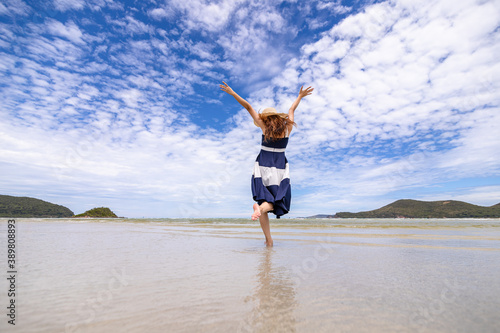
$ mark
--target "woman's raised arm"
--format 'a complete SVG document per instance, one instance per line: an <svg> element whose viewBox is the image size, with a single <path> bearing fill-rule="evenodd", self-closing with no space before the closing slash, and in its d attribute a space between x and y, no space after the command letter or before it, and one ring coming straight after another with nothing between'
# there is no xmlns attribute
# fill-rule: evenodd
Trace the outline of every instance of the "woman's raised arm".
<svg viewBox="0 0 500 333"><path fill-rule="evenodd" d="M247 101L241 97L235 92L232 89L228 84L223 81L223 85L221 84L220 86L221 90L225 91L227 93L232 96L248 111L255 122L259 127L263 128L264 124L262 120L259 115Z"/></svg>
<svg viewBox="0 0 500 333"><path fill-rule="evenodd" d="M307 96L311 94L314 89L311 86L303 90L303 86L301 86L299 94L297 98L293 103L289 110L288 115L288 119L293 122L294 122L294 112L299 104L302 98ZM293 127L293 126L294 125L290 126Z"/></svg>

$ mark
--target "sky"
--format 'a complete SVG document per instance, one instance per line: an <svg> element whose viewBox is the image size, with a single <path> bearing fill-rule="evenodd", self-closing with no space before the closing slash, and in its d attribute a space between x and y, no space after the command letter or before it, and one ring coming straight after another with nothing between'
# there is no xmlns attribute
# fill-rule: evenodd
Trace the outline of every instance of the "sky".
<svg viewBox="0 0 500 333"><path fill-rule="evenodd" d="M354 212L375 209L399 199L434 200L460 200L487 207L500 201L500 0L402 0L380 1L169 0L131 1L99 0L62 0L42 1L2 0L0 10L0 194L33 197L66 206L77 214L94 207L109 206L118 216L179 218L222 217L247 218L252 214L251 172L260 147L261 134L249 115L233 98L218 89L223 80L258 110L271 106L286 113L303 85L315 87L314 93L302 100L294 116L298 127L292 132L286 154L291 167L292 205L288 218L347 211Z"/></svg>

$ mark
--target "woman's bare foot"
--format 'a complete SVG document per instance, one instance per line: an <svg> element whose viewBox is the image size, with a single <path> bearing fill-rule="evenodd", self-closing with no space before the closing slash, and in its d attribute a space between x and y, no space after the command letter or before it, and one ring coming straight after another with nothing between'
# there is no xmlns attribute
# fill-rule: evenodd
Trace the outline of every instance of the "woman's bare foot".
<svg viewBox="0 0 500 333"><path fill-rule="evenodd" d="M252 215L251 219L255 221L256 220L258 220L261 215L261 213L259 205L256 202L253 206L254 212Z"/></svg>
<svg viewBox="0 0 500 333"><path fill-rule="evenodd" d="M265 242L266 246L269 247L273 247L273 241L272 239L268 241L267 239Z"/></svg>

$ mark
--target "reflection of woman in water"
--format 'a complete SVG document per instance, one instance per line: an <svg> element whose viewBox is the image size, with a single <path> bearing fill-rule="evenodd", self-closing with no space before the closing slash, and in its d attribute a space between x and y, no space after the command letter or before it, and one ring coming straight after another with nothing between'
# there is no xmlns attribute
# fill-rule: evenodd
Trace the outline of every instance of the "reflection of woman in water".
<svg viewBox="0 0 500 333"><path fill-rule="evenodd" d="M285 150L288 143L289 136L295 124L294 119L294 112L303 97L310 95L314 89L310 87L304 90L302 86L297 98L289 109L288 114L283 113L279 113L273 108L266 108L260 114L255 111L250 104L236 93L224 82L221 89L235 98L250 114L253 119L256 126L260 127L263 133L261 150L256 160L252 177L252 191L253 199L257 202L253 206L252 220L259 220L266 239L266 246L273 246L273 242L270 231L268 212L272 212L279 218L290 210L291 196L291 192L288 162L285 156Z"/></svg>
<svg viewBox="0 0 500 333"><path fill-rule="evenodd" d="M241 324L238 332L284 332L291 333L296 332L296 321L294 312L298 304L293 283L289 276L289 272L285 267L276 265L273 261L274 250L267 247L261 257L257 272L256 280L258 284L253 295L248 299L254 302L254 307L247 317Z"/></svg>

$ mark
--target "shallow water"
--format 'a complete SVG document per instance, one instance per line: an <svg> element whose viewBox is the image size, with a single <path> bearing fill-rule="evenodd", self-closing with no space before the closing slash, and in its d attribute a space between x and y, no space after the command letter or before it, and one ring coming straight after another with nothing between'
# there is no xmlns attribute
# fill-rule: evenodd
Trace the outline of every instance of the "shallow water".
<svg viewBox="0 0 500 333"><path fill-rule="evenodd" d="M0 331L25 332L346 332L500 332L500 220L447 220L339 219L329 220L283 219L270 221L276 247L264 248L262 231L257 223L241 219L207 219L185 220L157 219L84 219L17 219L16 326L8 325L6 313L8 282L5 277L0 283L0 307L5 309L0 321ZM0 268L7 277L7 218L0 225Z"/></svg>

